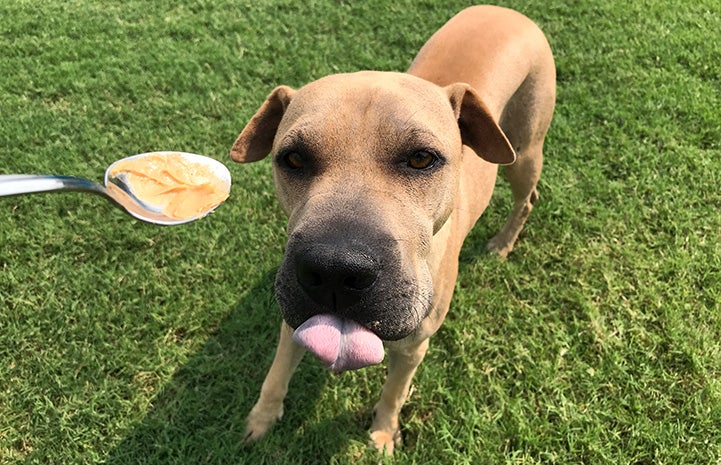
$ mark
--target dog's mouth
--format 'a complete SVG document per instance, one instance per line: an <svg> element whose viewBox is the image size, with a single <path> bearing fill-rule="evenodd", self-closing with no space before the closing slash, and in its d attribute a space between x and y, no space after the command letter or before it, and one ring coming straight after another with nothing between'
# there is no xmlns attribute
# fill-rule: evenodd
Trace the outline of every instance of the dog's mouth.
<svg viewBox="0 0 721 465"><path fill-rule="evenodd" d="M331 314L320 314L312 317L307 320L296 329L293 335L294 341L312 352L330 369L335 372L358 369L380 363L384 357L383 343L379 337L371 331L352 320Z"/></svg>

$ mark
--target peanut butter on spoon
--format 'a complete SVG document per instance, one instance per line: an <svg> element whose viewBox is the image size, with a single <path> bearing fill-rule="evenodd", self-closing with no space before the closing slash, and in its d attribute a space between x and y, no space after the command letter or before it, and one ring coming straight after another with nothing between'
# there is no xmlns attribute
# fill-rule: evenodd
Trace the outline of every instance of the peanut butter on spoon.
<svg viewBox="0 0 721 465"><path fill-rule="evenodd" d="M231 178L227 167L215 159L191 153L164 151L135 155L116 161L105 171L105 185L81 177L62 175L40 174L14 174L0 175L0 197L52 192L64 192L71 191L91 193L109 199L124 212L144 222L160 225L178 225L201 219L212 211L228 197L231 185Z"/></svg>
<svg viewBox="0 0 721 465"><path fill-rule="evenodd" d="M159 211L167 217L179 220L194 218L213 209L225 200L229 194L229 184L219 176L212 166L180 152L160 152L124 159L112 165L108 171L108 177L124 177L123 181L137 199Z"/></svg>

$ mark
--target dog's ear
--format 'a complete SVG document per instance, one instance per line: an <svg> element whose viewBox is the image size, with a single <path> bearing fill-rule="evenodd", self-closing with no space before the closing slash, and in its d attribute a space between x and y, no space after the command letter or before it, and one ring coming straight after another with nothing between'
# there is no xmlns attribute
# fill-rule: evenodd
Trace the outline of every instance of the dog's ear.
<svg viewBox="0 0 721 465"><path fill-rule="evenodd" d="M516 154L511 144L476 92L470 85L463 83L450 84L445 88L459 125L462 141L466 145L470 147L483 159L490 162L500 164L512 164L516 159Z"/></svg>
<svg viewBox="0 0 721 465"><path fill-rule="evenodd" d="M242 131L231 148L230 156L234 161L243 163L257 161L265 157L270 153L275 135L281 120L291 100L295 90L287 86L277 86L268 96L264 102Z"/></svg>

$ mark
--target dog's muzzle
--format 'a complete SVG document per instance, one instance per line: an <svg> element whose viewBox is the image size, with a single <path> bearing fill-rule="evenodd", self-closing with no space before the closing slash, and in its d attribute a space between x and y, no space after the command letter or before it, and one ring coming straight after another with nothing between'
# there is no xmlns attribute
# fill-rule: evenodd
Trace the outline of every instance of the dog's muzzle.
<svg viewBox="0 0 721 465"><path fill-rule="evenodd" d="M289 239L285 257L276 277L276 295L284 319L291 327L296 328L315 315L330 314L351 320L370 330L383 340L399 340L410 334L431 309L426 308L431 298L424 297L412 267L403 265L403 253L398 242L387 232L355 220L345 221L319 222L311 227L300 228L292 233Z"/></svg>

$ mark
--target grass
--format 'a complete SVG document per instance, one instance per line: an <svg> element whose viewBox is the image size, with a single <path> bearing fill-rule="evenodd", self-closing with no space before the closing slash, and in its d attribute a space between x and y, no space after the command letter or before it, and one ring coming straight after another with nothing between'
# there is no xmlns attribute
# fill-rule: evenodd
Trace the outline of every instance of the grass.
<svg viewBox="0 0 721 465"><path fill-rule="evenodd" d="M207 154L228 163L235 181L231 198L210 217L182 227L166 228L137 223L96 197L71 194L0 198L0 464L223 464L378 463L378 456L365 445L371 406L380 392L383 366L335 377L307 356L292 383L283 421L254 448L242 447L243 424L271 360L280 319L272 298L272 276L283 251L284 221L272 195L269 164L231 165L227 154L234 138L273 86L282 83L296 86L330 73L361 69L404 70L424 40L466 2L396 1L164 1L16 0L0 4L0 173L66 173L100 180L106 166L123 155L159 149L176 149ZM542 26L552 43L558 67L558 106L547 144L540 200L514 254L502 263L480 253L509 208L508 189L501 181L491 208L467 240L451 315L432 343L402 416L405 446L387 463L602 464L709 464L721 462L721 193L721 48L721 21L716 0L668 0L576 2L522 0L503 3L527 14Z"/></svg>

